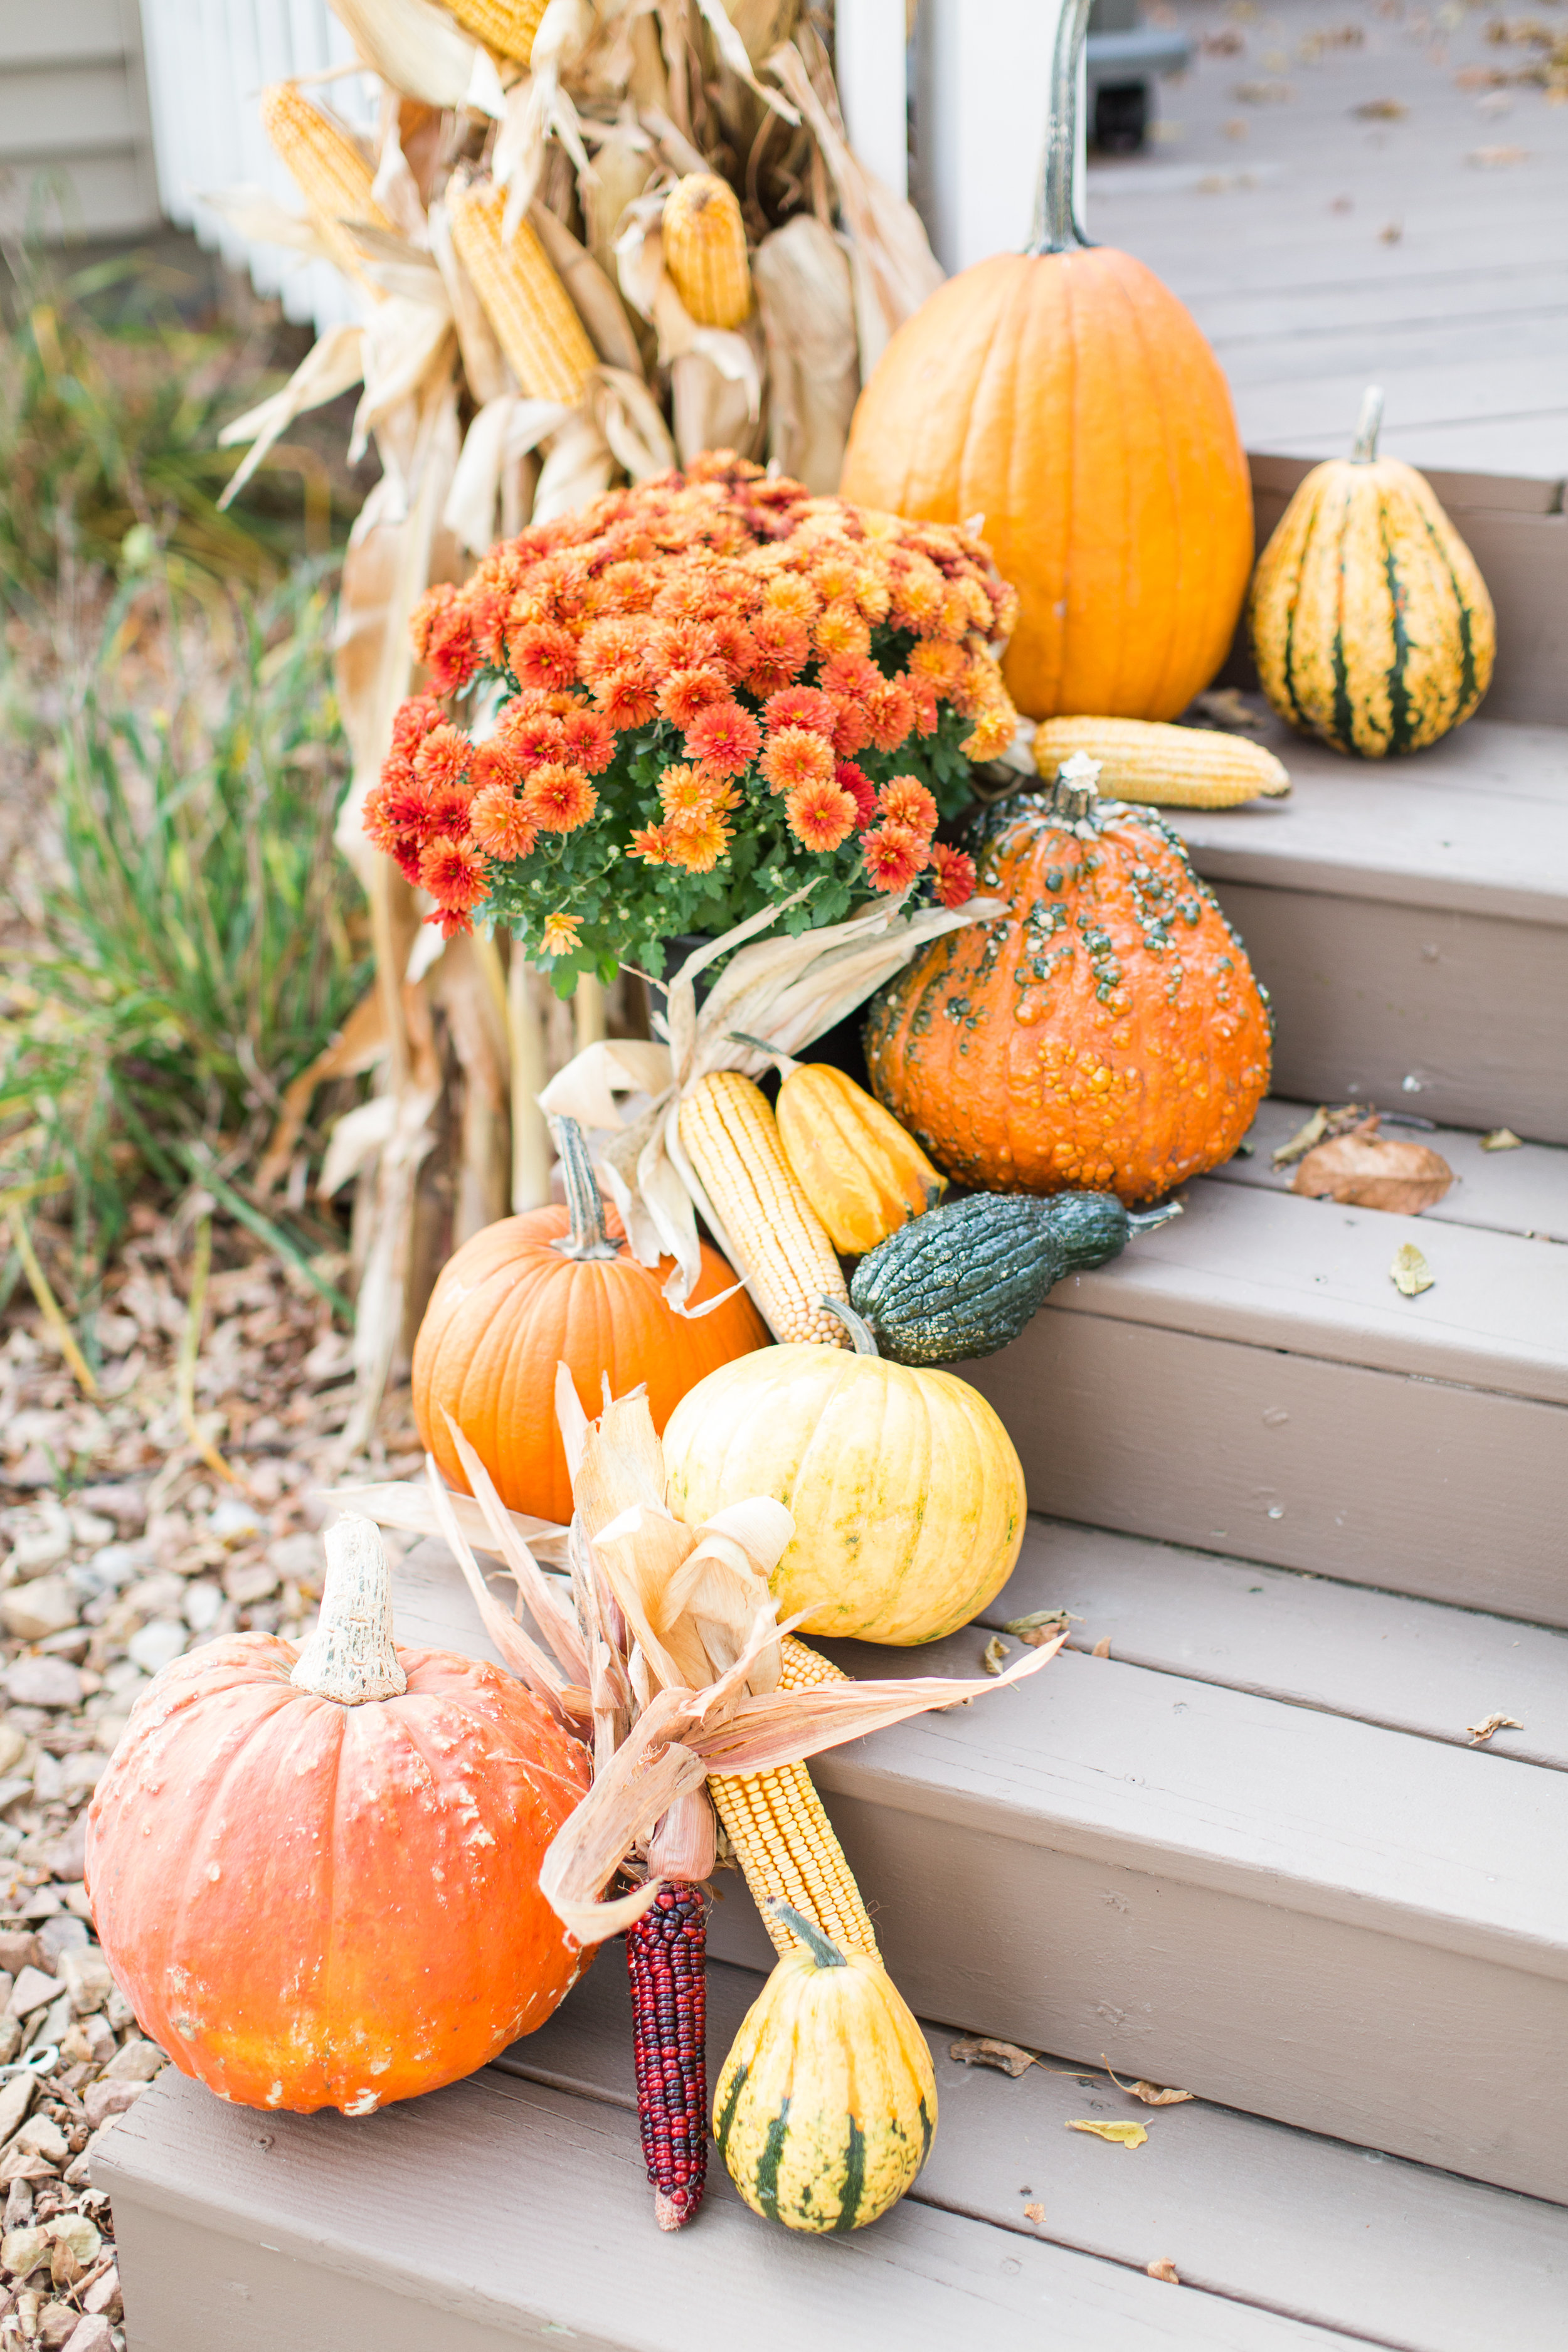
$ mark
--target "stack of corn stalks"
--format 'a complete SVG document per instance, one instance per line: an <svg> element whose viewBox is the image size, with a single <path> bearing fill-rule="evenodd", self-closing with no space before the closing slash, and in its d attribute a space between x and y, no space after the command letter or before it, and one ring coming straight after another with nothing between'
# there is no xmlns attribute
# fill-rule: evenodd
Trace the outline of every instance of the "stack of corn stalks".
<svg viewBox="0 0 1568 2352"><path fill-rule="evenodd" d="M338 652L341 699L355 766L338 842L363 874L372 901L378 976L374 998L293 1091L268 1171L286 1165L319 1082L374 1066L378 1091L334 1130L321 1181L325 1193L356 1183L357 1392L344 1448L364 1444L444 1255L486 1223L548 1198L552 1154L536 1094L573 1052L637 1019L587 982L564 1014L507 941L438 938L415 892L363 843L359 808L386 754L395 708L417 684L406 623L427 584L462 577L492 540L720 446L769 457L820 492L835 489L856 394L889 335L941 278L917 216L860 166L844 137L826 25L800 0L331 0L382 94L375 142L363 142L330 113L323 93L289 83L263 94L263 121L305 199L303 219L246 190L217 200L246 231L334 261L361 299L361 320L324 333L285 389L229 427L226 439L250 444L231 496L301 412L363 383L352 448L375 441L384 472L355 525L344 570Z"/></svg>

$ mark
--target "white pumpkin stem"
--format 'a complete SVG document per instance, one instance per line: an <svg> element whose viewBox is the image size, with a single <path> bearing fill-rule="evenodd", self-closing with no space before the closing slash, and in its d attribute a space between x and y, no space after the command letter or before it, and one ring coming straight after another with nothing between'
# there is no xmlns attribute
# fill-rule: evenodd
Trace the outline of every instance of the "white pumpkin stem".
<svg viewBox="0 0 1568 2352"><path fill-rule="evenodd" d="M1051 61L1048 120L1030 240L1025 250L1031 256L1068 251L1089 245L1076 218L1074 204L1078 151L1078 102L1079 68L1091 0L1060 0Z"/></svg>
<svg viewBox="0 0 1568 2352"><path fill-rule="evenodd" d="M782 1078L787 1078L803 1066L798 1060L773 1045L767 1041L747 1033L731 1031L728 1034L729 1041L741 1044L764 1055L772 1062Z"/></svg>
<svg viewBox="0 0 1568 2352"><path fill-rule="evenodd" d="M870 1326L848 1303L823 1294L817 1303L838 1319L849 1331L855 1353L876 1358L879 1354L876 1338Z"/></svg>
<svg viewBox="0 0 1568 2352"><path fill-rule="evenodd" d="M390 1572L379 1528L368 1517L346 1514L324 1532L327 1570L318 1623L289 1678L298 1689L349 1706L386 1699L405 1693L408 1682L394 1646Z"/></svg>
<svg viewBox="0 0 1568 2352"><path fill-rule="evenodd" d="M1375 462L1384 404L1384 393L1380 385L1369 385L1364 392L1352 459L1353 463L1363 464Z"/></svg>

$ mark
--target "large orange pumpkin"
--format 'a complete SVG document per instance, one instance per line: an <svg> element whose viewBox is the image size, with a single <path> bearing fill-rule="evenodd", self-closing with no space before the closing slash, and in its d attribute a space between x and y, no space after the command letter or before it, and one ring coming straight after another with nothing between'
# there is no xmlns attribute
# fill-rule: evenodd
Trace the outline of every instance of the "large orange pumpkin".
<svg viewBox="0 0 1568 2352"><path fill-rule="evenodd" d="M679 1316L661 1296L673 1262L646 1268L633 1256L617 1219L604 1210L577 1126L563 1118L557 1125L569 1206L551 1206L500 1222L472 1237L449 1261L436 1286L416 1340L413 1362L413 1403L419 1433L450 1486L469 1491L442 1411L450 1413L478 1454L509 1508L565 1523L573 1513L571 1483L552 1400L558 1361L568 1364L584 1412L598 1414L605 1374L616 1395L646 1381L654 1425L659 1433L685 1392L717 1368L768 1343L768 1328L744 1290L706 1316ZM695 1306L734 1286L738 1278L719 1252L702 1244L702 1272L689 1302Z"/></svg>
<svg viewBox="0 0 1568 2352"><path fill-rule="evenodd" d="M987 813L974 843L982 892L1008 901L1007 916L948 933L921 952L876 998L867 1030L867 1058L876 1092L943 1170L973 1189L1053 1193L1067 1189L1113 1191L1128 1205L1150 1200L1232 1155L1268 1085L1270 1014L1242 944L1190 866L1179 837L1152 808L1096 801L1091 762L1079 754L1050 793L1012 795Z"/></svg>
<svg viewBox="0 0 1568 2352"><path fill-rule="evenodd" d="M1071 213L1078 57L1089 0L1066 0L1058 29L1045 173L1035 238L1026 254L995 256L942 285L892 338L856 408L840 488L847 499L904 516L951 523L978 515L1002 575L1018 588L1022 610L1003 668L1013 700L1034 719L1077 713L1159 720L1173 718L1218 670L1233 639L1253 560L1250 480L1224 373L1190 313L1141 262L1116 248L1087 247Z"/></svg>
<svg viewBox="0 0 1568 2352"><path fill-rule="evenodd" d="M85 1873L98 1933L113 1972L144 2030L189 2074L226 2098L257 2107L363 2113L465 2076L547 2019L578 1976L585 1958L538 1889L542 1854L589 1785L587 1756L528 1690L489 1664L443 1653L393 1649L387 1571L377 1530L356 1518L327 1531L329 1570L320 1626L306 1650L258 1633L218 1641L166 1666L136 1705L89 1811Z"/></svg>

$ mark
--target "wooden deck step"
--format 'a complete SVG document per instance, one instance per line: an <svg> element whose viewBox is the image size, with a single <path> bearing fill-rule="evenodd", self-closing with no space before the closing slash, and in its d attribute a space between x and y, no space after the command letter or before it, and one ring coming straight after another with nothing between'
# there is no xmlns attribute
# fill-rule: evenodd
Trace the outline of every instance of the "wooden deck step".
<svg viewBox="0 0 1568 2352"><path fill-rule="evenodd" d="M1541 1860L1568 1843L1568 1774L1508 1755L1450 1744L1445 1710L1464 1681L1465 1616L1382 1596L1386 1610L1411 1612L1413 1653L1442 1659L1426 1723L1397 1729L1354 1713L1369 1693L1349 1672L1332 1684L1332 1713L1303 1691L1286 1628L1271 1646L1255 1632L1259 1594L1218 1589L1206 1561L1193 1607L1207 1654L1192 1674L1172 1654L1171 1606L1149 1637L1152 1664L1067 1653L1035 1683L982 1704L908 1724L818 1759L815 1772L874 1913L892 1972L921 2014L1092 2063L1104 2052L1121 2074L1182 2084L1223 2104L1539 2196L1561 2196L1568 2177L1568 2123L1556 2090L1568 2053L1568 1891ZM469 1601L438 1544L424 1544L399 1571L398 1638L484 1653ZM738 1885L716 1914L710 1937L720 1956L753 1967L767 1961L762 1925ZM1477 1620L1474 1714L1526 1714L1498 1684L1508 1661L1495 1621ZM991 1615L1065 1601L1046 1534ZM922 1671L973 1674L981 1640L974 1629L916 1654ZM908 1654L829 1643L840 1662L868 1677L909 1668ZM1395 1631L1387 1680L1417 1716L1420 1665L1403 1666ZM1319 1659L1335 1645L1334 1603L1364 1604L1324 1583ZM1089 1629L1097 1580L1087 1548L1071 1581ZM1528 1673L1549 1684L1552 1655L1519 1636ZM1126 1548L1112 1544L1105 1591L1127 1573ZM1125 1618L1114 1652L1137 1644L1136 1620ZM1215 1672L1216 1652L1237 1659L1235 1684ZM1164 1549L1173 1584L1184 1556Z"/></svg>
<svg viewBox="0 0 1568 2352"><path fill-rule="evenodd" d="M735 2331L758 2352L897 2342L942 2352L980 2338L1005 2352L1312 2352L1357 2341L1421 2352L1469 2352L1501 2328L1511 2342L1551 2344L1568 2288L1568 2210L1197 2103L1150 2112L1094 2074L1030 2070L1018 2081L952 2063L950 2030L930 2028L942 2112L933 2154L914 2192L891 2216L847 2240L801 2240L763 2225L741 2206L716 2159L706 2207L689 2230L669 2238L655 2231L636 2134L625 1964L612 1945L550 2023L469 2083L365 2119L260 2116L226 2107L170 2070L100 2144L94 2181L110 2190L135 2352L396 2352L403 2346L458 2352L556 2338L619 2352L689 2352ZM761 1978L719 1964L710 1968L710 2068L714 2074ZM1128 2116L1147 2125L1148 2144L1130 2153L1064 2126ZM1146 2275L1161 2257L1175 2263L1178 2290Z"/></svg>
<svg viewBox="0 0 1568 2352"><path fill-rule="evenodd" d="M1319 1100L1375 1099L1466 1129L1507 1126L1530 1138L1568 1143L1568 1034L1556 1011L1568 998L1568 730L1478 719L1426 751L1383 763L1354 762L1293 735L1272 718L1259 737L1284 760L1294 780L1290 797L1227 810L1172 812L1199 870L1212 884L1272 995L1278 1022L1274 1084L1279 1095Z"/></svg>
<svg viewBox="0 0 1568 2352"><path fill-rule="evenodd" d="M1568 1509L1568 1252L1508 1225L1527 1208L1535 1233L1568 1223L1568 1152L1538 1149L1522 1172L1473 1144L1461 1154L1464 1213L1407 1218L1300 1198L1277 1183L1266 1151L1183 1190L1185 1214L1139 1241L1110 1266L1059 1285L1017 1342L963 1370L1002 1412L1020 1450L1032 1505L1055 1516L1556 1625L1568 1624L1568 1565L1561 1533ZM1415 1298L1401 1297L1389 1276L1395 1252L1409 1241L1426 1257L1434 1286Z"/></svg>

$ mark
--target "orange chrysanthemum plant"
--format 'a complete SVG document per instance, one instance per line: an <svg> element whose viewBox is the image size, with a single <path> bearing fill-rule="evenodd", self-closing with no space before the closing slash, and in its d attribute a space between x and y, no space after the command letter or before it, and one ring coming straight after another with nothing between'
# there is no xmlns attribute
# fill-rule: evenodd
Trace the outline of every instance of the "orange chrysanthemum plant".
<svg viewBox="0 0 1568 2352"><path fill-rule="evenodd" d="M882 893L956 908L973 891L972 861L934 836L970 800L969 766L1006 748L1016 723L997 665L1017 604L973 531L874 513L717 451L678 471L605 496L494 547L465 585L433 588L415 614L415 643L432 690L403 705L381 781L365 803L365 831L436 903L431 918L449 935L480 921L504 924L564 996L585 971L608 980L621 963L662 975L665 940L689 933L718 934L787 900L786 929L826 927Z"/></svg>

